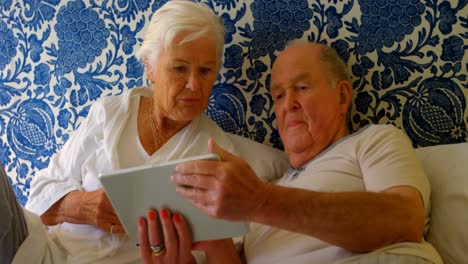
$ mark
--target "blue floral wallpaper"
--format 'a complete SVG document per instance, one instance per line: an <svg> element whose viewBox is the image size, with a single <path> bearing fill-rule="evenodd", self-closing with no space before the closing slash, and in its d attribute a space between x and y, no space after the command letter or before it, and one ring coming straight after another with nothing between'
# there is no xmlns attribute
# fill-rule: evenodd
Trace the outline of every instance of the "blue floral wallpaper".
<svg viewBox="0 0 468 264"><path fill-rule="evenodd" d="M288 40L301 39L326 43L336 48L348 64L354 87L353 106L349 124L353 131L370 123L391 123L405 130L412 140L415 147L468 141L468 84L467 79L468 15L467 0L225 0L198 0L209 5L224 21L226 29L224 65L212 94L207 113L226 130L279 148L283 147L276 131L271 97L268 93L271 64ZM167 1L161 0L69 0L0 0L0 163L5 165L19 200L24 204L27 200L30 181L37 171L47 166L50 156L59 150L86 116L91 104L101 97L119 94L126 90L145 85L143 66L133 56L141 42L144 29L153 12Z"/></svg>

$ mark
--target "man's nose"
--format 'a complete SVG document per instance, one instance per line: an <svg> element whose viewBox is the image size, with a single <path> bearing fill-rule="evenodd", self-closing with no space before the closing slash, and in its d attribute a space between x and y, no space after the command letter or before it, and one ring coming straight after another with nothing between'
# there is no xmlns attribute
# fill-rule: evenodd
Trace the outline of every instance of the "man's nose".
<svg viewBox="0 0 468 264"><path fill-rule="evenodd" d="M297 95L294 91L287 91L285 95L285 106L287 110L294 110L299 108L298 96Z"/></svg>

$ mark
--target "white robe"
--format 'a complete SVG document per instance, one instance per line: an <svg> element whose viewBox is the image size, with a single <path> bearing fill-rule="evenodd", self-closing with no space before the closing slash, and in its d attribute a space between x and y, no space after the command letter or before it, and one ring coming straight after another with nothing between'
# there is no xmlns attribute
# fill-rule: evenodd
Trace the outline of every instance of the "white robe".
<svg viewBox="0 0 468 264"><path fill-rule="evenodd" d="M119 169L119 158L117 154L117 145L121 133L130 115L130 97L135 96L150 96L152 91L148 89L134 89L118 97L108 97L95 103L91 108L88 116L59 153L52 157L48 168L37 173L31 183L30 196L26 208L38 215L42 214L66 194L74 190L93 191L102 187L98 179L98 173ZM287 158L284 153L262 144L226 133L213 121L204 114L190 123L173 137L151 157L149 163L155 163L202 154L208 153L207 143L209 138L213 137L220 146L233 153L239 155L247 161L258 175L269 179L280 177L288 166ZM111 235L91 225L63 223L49 228L49 234L66 255L68 263L139 263L138 249L129 240L125 235ZM28 250L21 248L18 254L28 254Z"/></svg>

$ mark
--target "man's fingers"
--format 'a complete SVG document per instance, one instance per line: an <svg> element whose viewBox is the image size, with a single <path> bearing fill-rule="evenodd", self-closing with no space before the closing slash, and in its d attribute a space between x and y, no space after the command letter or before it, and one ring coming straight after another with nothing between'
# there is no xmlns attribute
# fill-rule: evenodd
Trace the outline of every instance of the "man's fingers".
<svg viewBox="0 0 468 264"><path fill-rule="evenodd" d="M193 203L211 204L212 200L212 196L211 198L207 191L201 189L195 188L187 188L182 186L178 186L175 191Z"/></svg>
<svg viewBox="0 0 468 264"><path fill-rule="evenodd" d="M214 200L215 200L214 195L209 192L193 188L176 187L176 192L178 193L191 202L192 205L197 208L209 215L215 217L217 216L217 212Z"/></svg>
<svg viewBox="0 0 468 264"><path fill-rule="evenodd" d="M187 188L208 189L212 188L216 183L216 179L214 177L206 175L194 174L188 174L176 173L171 176L171 180L174 184Z"/></svg>
<svg viewBox="0 0 468 264"><path fill-rule="evenodd" d="M208 149L210 153L217 154L223 162L224 161L230 161L234 158L236 158L235 156L218 145L213 138L209 137L211 138L208 141Z"/></svg>
<svg viewBox="0 0 468 264"><path fill-rule="evenodd" d="M212 175L214 171L216 171L217 166L219 165L217 161L211 160L196 160L198 161L193 161L181 163L177 165L175 171L176 173L187 174L209 175Z"/></svg>
<svg viewBox="0 0 468 264"><path fill-rule="evenodd" d="M175 170L177 173L186 174L213 175L216 174L220 165L222 164L218 161L212 160L197 160L199 161L194 161L182 163L177 165ZM217 145L213 138L210 138L208 142L208 148L210 153L216 154L220 157L221 161L227 161L238 160L239 158Z"/></svg>

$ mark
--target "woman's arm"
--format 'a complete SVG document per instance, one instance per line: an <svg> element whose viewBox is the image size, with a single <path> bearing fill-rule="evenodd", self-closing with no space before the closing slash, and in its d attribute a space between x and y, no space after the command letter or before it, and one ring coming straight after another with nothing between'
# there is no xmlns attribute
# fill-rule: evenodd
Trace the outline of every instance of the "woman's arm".
<svg viewBox="0 0 468 264"><path fill-rule="evenodd" d="M114 211L108 198L103 189L99 189L91 192L79 191L73 191L67 194L58 201L43 214L40 216L43 223L47 225L54 225L65 222L80 224L85 224L94 225L107 232L117 233L125 233L124 229Z"/></svg>

